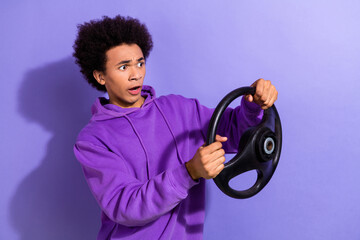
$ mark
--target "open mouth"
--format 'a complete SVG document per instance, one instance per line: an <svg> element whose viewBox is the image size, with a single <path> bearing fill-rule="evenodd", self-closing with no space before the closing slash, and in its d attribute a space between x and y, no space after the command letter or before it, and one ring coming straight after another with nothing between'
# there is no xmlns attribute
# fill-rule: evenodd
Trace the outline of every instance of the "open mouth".
<svg viewBox="0 0 360 240"><path fill-rule="evenodd" d="M135 86L137 87L130 88L128 91L131 93L129 94L136 95L140 92L141 88L140 86Z"/></svg>

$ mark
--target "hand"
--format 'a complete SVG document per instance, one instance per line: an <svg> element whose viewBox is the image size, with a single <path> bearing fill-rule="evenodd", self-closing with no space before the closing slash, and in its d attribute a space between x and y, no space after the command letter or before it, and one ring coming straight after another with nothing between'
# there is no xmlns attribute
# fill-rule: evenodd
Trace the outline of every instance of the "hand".
<svg viewBox="0 0 360 240"><path fill-rule="evenodd" d="M252 95L246 95L246 100L250 102L254 102L260 106L263 110L270 108L274 103L277 100L278 92L275 87L269 80L265 80L261 78L254 82L251 86L252 87L256 87L256 92L253 97Z"/></svg>
<svg viewBox="0 0 360 240"><path fill-rule="evenodd" d="M201 146L197 151L192 159L186 163L186 167L192 179L196 180L202 177L208 179L216 177L224 168L225 157L224 156L225 152L222 148L222 142L227 141L227 138L216 135L216 141L208 146Z"/></svg>

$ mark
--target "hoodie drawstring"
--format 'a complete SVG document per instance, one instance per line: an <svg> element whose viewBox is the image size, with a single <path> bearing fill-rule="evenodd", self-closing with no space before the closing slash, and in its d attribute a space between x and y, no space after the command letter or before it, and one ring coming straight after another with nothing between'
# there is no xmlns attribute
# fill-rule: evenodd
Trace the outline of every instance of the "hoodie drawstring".
<svg viewBox="0 0 360 240"><path fill-rule="evenodd" d="M175 145L177 153L178 159L180 163L181 164L185 163L184 162L181 157L179 151L177 142L174 134L166 117L165 116L165 115L161 109L158 105L156 101L153 101L156 106L161 114L171 134L173 138Z"/></svg>
<svg viewBox="0 0 360 240"><path fill-rule="evenodd" d="M148 181L150 179L149 166L149 161L148 154L145 147L143 142L139 134L134 125L130 119L127 115L123 115L126 120L127 118L127 120L130 124L133 130L138 138L143 149L145 154L146 160L146 167L147 177Z"/></svg>

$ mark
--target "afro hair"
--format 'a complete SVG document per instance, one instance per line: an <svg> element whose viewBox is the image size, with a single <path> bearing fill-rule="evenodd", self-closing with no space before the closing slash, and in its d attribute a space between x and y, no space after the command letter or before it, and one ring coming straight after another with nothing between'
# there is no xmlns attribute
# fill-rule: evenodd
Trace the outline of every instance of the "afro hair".
<svg viewBox="0 0 360 240"><path fill-rule="evenodd" d="M80 67L80 71L92 86L101 91L106 92L106 89L104 85L99 84L93 76L93 71L96 70L105 72L106 58L106 52L112 48L124 44L137 44L141 49L145 59L148 57L153 45L152 39L145 25L140 23L138 20L130 17L123 17L118 15L117 17L111 18L105 16L100 20L93 20L77 26L78 28L78 34L73 46L74 50L73 56L75 57L77 63Z"/></svg>

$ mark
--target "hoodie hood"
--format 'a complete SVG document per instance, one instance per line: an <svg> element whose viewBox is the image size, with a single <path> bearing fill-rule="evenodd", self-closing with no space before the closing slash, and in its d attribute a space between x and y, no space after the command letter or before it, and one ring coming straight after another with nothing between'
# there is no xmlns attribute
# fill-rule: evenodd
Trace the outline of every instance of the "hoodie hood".
<svg viewBox="0 0 360 240"><path fill-rule="evenodd" d="M143 85L142 87L141 94L145 99L144 103L143 104L140 108L122 108L113 104L110 104L108 99L101 97L97 98L91 109L92 113L92 117L90 121L100 121L107 120L115 118L124 117L122 116L127 115L140 110L141 109L146 107L147 106L156 98L155 91L151 86Z"/></svg>
<svg viewBox="0 0 360 240"><path fill-rule="evenodd" d="M145 140L141 137L140 132L142 132L141 123L137 128L135 122L131 119L131 115L137 112L142 110L146 111L149 105L154 102L157 110L164 120L165 123L168 128L174 142L176 149L177 158L181 165L182 160L180 155L174 133L169 124L169 122L166 118L163 112L154 100L155 100L155 92L153 88L149 86L143 85L141 93L145 100L141 107L135 108L123 108L113 104L109 104L109 100L105 98L101 97L96 100L92 107L92 115L91 121L99 122L119 118L124 118L128 123L133 131L134 135L137 138L144 153L146 165L146 170L147 180L149 180L151 175L150 170L149 153L146 147Z"/></svg>

